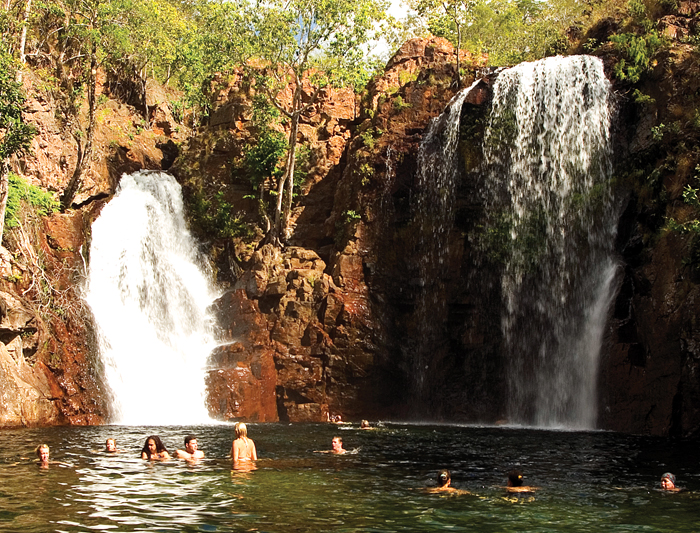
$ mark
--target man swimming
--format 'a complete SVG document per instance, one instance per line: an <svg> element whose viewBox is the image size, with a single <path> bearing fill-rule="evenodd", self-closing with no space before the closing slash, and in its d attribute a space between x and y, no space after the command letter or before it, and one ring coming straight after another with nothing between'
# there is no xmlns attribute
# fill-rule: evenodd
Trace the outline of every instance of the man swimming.
<svg viewBox="0 0 700 533"><path fill-rule="evenodd" d="M343 448L343 445L342 438L338 436L334 436L332 440L332 448L331 453L338 454L344 454L348 451Z"/></svg>
<svg viewBox="0 0 700 533"><path fill-rule="evenodd" d="M451 475L449 471L445 469L438 471L437 480L438 486L425 489L430 493L444 493L454 495L467 495L471 494L469 491L458 489L451 486Z"/></svg>
<svg viewBox="0 0 700 533"><path fill-rule="evenodd" d="M511 493L524 492L534 492L538 487L526 486L523 485L523 481L524 475L518 470L511 470L507 475L507 482L506 491Z"/></svg>
<svg viewBox="0 0 700 533"><path fill-rule="evenodd" d="M176 457L187 460L195 460L200 459L204 457L204 452L198 449L198 443L197 439L195 435L190 434L186 436L184 440L185 450L176 449Z"/></svg>

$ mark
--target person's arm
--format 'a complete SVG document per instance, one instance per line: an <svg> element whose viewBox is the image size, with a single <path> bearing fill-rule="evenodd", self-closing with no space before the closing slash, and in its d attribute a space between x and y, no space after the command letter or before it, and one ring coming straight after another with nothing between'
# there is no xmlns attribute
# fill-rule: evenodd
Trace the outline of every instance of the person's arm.
<svg viewBox="0 0 700 533"><path fill-rule="evenodd" d="M236 443L236 441L235 440L232 444L232 450L231 454L233 463L238 462L239 452L239 448Z"/></svg>
<svg viewBox="0 0 700 533"><path fill-rule="evenodd" d="M161 452L161 458L163 459L167 459L171 458L170 454L166 451L168 450L163 450L165 451Z"/></svg>
<svg viewBox="0 0 700 533"><path fill-rule="evenodd" d="M252 446L252 458L253 460L257 460L257 454L255 444L252 440L251 442Z"/></svg>
<svg viewBox="0 0 700 533"><path fill-rule="evenodd" d="M147 460L149 458L147 454L145 454L147 453L142 451L141 455L142 459Z"/></svg>

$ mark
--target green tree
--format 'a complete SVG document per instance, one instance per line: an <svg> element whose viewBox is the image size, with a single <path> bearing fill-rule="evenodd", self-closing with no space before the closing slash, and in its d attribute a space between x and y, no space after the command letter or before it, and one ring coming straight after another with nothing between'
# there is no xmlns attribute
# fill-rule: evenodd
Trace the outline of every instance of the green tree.
<svg viewBox="0 0 700 533"><path fill-rule="evenodd" d="M330 84L351 83L361 77L366 65L362 45L372 38L376 24L385 17L385 3L381 0L272 0L252 6L247 12L248 40L252 46L250 51L266 68L264 75L260 75L260 68L255 69L249 58L242 58L241 64L247 66L252 74L257 74L257 83L269 100L289 122L289 133L283 174L277 182L277 201L274 211L274 224L267 239L277 243L288 236L288 223L292 202L299 122L302 115L314 105L321 90Z"/></svg>
<svg viewBox="0 0 700 533"><path fill-rule="evenodd" d="M15 80L16 73L11 56L8 51L4 42L0 41L0 239L3 233L5 213L7 204L9 184L8 180L9 168L9 159L15 155L21 155L29 149L31 140L35 134L35 128L23 121L22 112L24 105L24 97L21 91L21 86Z"/></svg>
<svg viewBox="0 0 700 533"><path fill-rule="evenodd" d="M439 2L432 0L414 0L412 6L418 15L424 19L432 34L449 38L455 46L456 52L456 70L455 75L458 87L461 87L460 62L460 55L463 42L463 36L464 30L474 23L474 12L480 0L446 0Z"/></svg>

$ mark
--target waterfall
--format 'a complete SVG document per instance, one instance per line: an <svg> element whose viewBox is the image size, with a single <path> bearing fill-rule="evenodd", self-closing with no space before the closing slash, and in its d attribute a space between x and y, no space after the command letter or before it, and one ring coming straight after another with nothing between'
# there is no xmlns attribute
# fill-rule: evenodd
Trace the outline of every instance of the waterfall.
<svg viewBox="0 0 700 533"><path fill-rule="evenodd" d="M408 371L413 378L415 408L419 414L428 414L425 408L431 395L427 388L426 377L435 373L435 368L440 366L439 353L446 339L444 328L447 321L447 307L444 283L448 274L449 239L454 223L454 195L459 166L458 147L460 120L462 105L472 89L481 82L477 79L471 86L460 91L450 101L441 115L432 120L420 146L417 161L417 190L413 207L416 226L417 276L412 283L418 290L416 302L414 344L409 347L411 366Z"/></svg>
<svg viewBox="0 0 700 533"><path fill-rule="evenodd" d="M486 175L487 238L504 260L501 288L504 300L502 330L508 357L508 418L515 423L582 428L595 428L597 368L607 314L615 291L617 266L613 252L617 215L609 181L611 173L611 91L600 60L589 56L551 58L517 66L500 73L494 86L492 108L484 139L484 156Z"/></svg>
<svg viewBox="0 0 700 533"><path fill-rule="evenodd" d="M205 365L214 343L206 310L216 296L212 284L211 274L198 254L196 245L186 226L180 185L167 173L143 171L123 176L115 195L92 225L92 237L86 294L86 299L94 314L106 379L113 394L114 422L135 425L190 424L209 420L205 404Z"/></svg>

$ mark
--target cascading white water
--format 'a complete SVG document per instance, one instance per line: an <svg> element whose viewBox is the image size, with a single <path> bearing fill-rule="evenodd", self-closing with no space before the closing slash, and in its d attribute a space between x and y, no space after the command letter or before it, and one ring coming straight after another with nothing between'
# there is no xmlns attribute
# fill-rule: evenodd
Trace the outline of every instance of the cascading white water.
<svg viewBox="0 0 700 533"><path fill-rule="evenodd" d="M469 93L481 82L477 79L471 86L460 91L450 101L441 115L432 120L421 143L417 160L417 190L414 209L417 226L417 249L419 256L417 283L420 287L416 305L416 346L410 346L412 366L409 370L414 379L414 399L422 405L429 397L426 389L426 376L431 373L431 365L439 365L439 358L435 356L439 346L445 342L444 327L447 320L447 307L443 284L447 274L447 258L449 254L449 234L454 224L454 203L455 185L458 174L458 142L462 106Z"/></svg>
<svg viewBox="0 0 700 533"><path fill-rule="evenodd" d="M202 423L210 420L205 407L205 367L208 356L215 344L206 310L216 296L210 273L199 255L194 241L186 226L180 185L169 174L157 172L138 172L123 176L115 196L104 208L93 224L86 296L95 318L107 382L112 391L115 422L132 425L158 425Z"/></svg>
<svg viewBox="0 0 700 533"><path fill-rule="evenodd" d="M490 234L501 235L502 252L507 258L502 277L502 293L506 304L501 324L508 356L508 409L511 422L550 426L593 428L596 422L596 385L598 361L606 318L614 291L617 265L613 253L617 217L609 183L611 171L611 91L600 60L589 56L551 58L517 66L500 73L494 86L492 109L484 140L484 154L487 171L486 198Z"/></svg>

